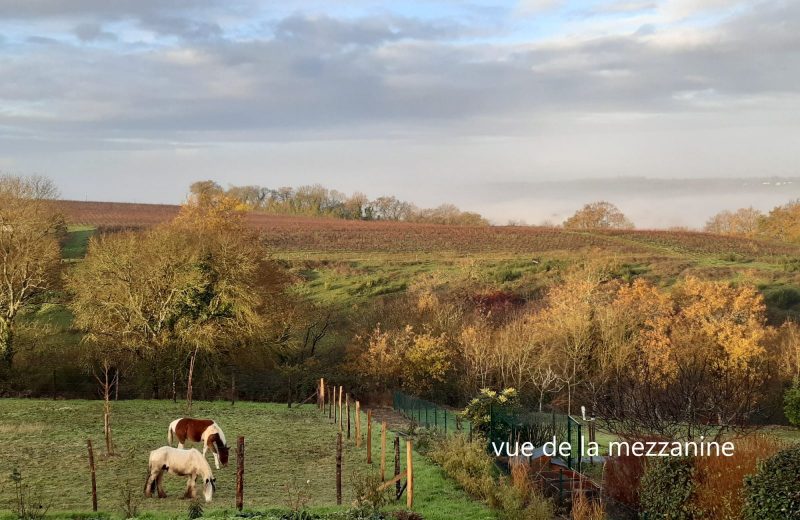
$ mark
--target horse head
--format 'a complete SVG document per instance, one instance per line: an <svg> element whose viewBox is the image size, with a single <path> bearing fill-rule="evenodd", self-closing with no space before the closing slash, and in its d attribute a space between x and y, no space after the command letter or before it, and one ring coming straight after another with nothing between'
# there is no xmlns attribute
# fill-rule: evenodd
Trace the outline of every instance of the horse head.
<svg viewBox="0 0 800 520"><path fill-rule="evenodd" d="M206 478L204 484L204 498L206 502L210 502L216 489L216 484L215 486L216 478L212 477Z"/></svg>

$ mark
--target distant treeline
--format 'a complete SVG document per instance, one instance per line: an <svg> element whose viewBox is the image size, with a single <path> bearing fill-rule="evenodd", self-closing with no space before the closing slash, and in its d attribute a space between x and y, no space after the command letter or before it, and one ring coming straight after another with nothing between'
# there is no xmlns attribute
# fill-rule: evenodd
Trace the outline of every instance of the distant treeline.
<svg viewBox="0 0 800 520"><path fill-rule="evenodd" d="M287 187L271 188L255 185L243 186L231 186L226 190L214 181L199 181L190 186L193 195L204 193L224 194L236 200L248 210L274 214L331 217L352 220L368 220L401 221L434 224L480 226L490 223L478 213L462 211L452 204L444 204L434 208L420 208L411 203L400 200L393 196L382 196L371 200L365 194L358 192L351 195L316 184L297 187Z"/></svg>

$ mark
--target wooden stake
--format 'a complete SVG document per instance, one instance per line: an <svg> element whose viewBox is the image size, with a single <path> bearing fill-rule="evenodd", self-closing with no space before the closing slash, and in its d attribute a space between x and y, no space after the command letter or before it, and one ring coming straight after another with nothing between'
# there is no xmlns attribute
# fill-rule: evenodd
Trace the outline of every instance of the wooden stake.
<svg viewBox="0 0 800 520"><path fill-rule="evenodd" d="M320 411L324 412L325 400L325 385L324 378L320 378L319 389L318 404Z"/></svg>
<svg viewBox="0 0 800 520"><path fill-rule="evenodd" d="M407 461L407 465L406 469L407 473L407 486L406 490L407 496L407 508L413 508L413 452L412 441L409 439L406 440Z"/></svg>
<svg viewBox="0 0 800 520"><path fill-rule="evenodd" d="M343 428L343 399L342 401L343 388L341 385L339 388L338 404L339 422L338 420L339 431L342 432Z"/></svg>
<svg viewBox="0 0 800 520"><path fill-rule="evenodd" d="M342 434L340 431L337 435L336 467L336 487L337 505L342 505Z"/></svg>
<svg viewBox="0 0 800 520"><path fill-rule="evenodd" d="M349 393L345 395L345 399L347 419L346 432L347 430L347 439L349 440L351 437L351 418L350 416L351 414L349 397Z"/></svg>
<svg viewBox="0 0 800 520"><path fill-rule="evenodd" d="M237 462L236 485L236 506L238 511L242 511L243 505L244 475L245 445L244 437L239 435L237 445Z"/></svg>
<svg viewBox="0 0 800 520"><path fill-rule="evenodd" d="M98 504L96 484L96 470L95 466L92 442L90 439L87 439L88 456L91 479L92 503L93 512L97 512L98 508Z"/></svg>
<svg viewBox="0 0 800 520"><path fill-rule="evenodd" d="M356 401L355 419L356 431L356 447L361 447L361 431L360 424L361 426L360 415L360 402Z"/></svg>
<svg viewBox="0 0 800 520"><path fill-rule="evenodd" d="M394 473L395 477L400 476L400 440L397 434L394 439L394 450L395 454L394 461L395 465L394 469ZM401 492L401 485L398 479L396 483L396 494L398 500Z"/></svg>
<svg viewBox="0 0 800 520"><path fill-rule="evenodd" d="M328 411L329 419L333 418L332 417L333 405L333 398L334 396L332 395L330 387L328 389L329 402L328 403Z"/></svg>
<svg viewBox="0 0 800 520"><path fill-rule="evenodd" d="M371 423L372 415L372 410L370 409L367 413L367 464L372 464L372 421Z"/></svg>
<svg viewBox="0 0 800 520"><path fill-rule="evenodd" d="M381 428L381 447L380 470L381 482L385 481L386 451L386 429L387 425L386 421L382 421Z"/></svg>
<svg viewBox="0 0 800 520"><path fill-rule="evenodd" d="M338 415L339 409L336 405L336 395L337 389L334 385L334 397L333 402L334 400L334 405L333 416L334 424L338 424Z"/></svg>

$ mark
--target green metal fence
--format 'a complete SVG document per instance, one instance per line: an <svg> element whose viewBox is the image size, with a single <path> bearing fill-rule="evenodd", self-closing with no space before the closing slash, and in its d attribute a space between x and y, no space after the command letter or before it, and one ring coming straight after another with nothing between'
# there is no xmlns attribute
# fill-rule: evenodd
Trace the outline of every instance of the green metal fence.
<svg viewBox="0 0 800 520"><path fill-rule="evenodd" d="M557 450L561 443L566 442L570 444L569 456L565 457L565 461L569 468L580 471L581 467L581 448L582 424L570 416L555 413L526 411L519 413L509 413L502 409L490 407L490 418L487 435L487 447L490 451L493 441L497 445L503 442L522 444L528 442L538 447L555 440ZM436 404L401 392L395 392L393 401L394 409L421 426L439 430L446 434L462 431L472 436L472 426L468 420L461 417L459 413Z"/></svg>
<svg viewBox="0 0 800 520"><path fill-rule="evenodd" d="M524 411L520 413L510 413L504 410L491 407L490 412L490 422L488 436L489 444L505 442L522 444L528 442L537 447L543 446L545 443L555 441L556 450L564 442L568 442L570 446L569 454L565 461L570 469L578 469L580 465L580 437L582 433L582 425L571 416L553 413Z"/></svg>
<svg viewBox="0 0 800 520"><path fill-rule="evenodd" d="M471 423L467 420L462 418L457 411L450 410L435 403L414 397L399 391L394 393L393 402L394 409L421 426L431 429L439 430L445 434L461 432L471 435L472 430Z"/></svg>

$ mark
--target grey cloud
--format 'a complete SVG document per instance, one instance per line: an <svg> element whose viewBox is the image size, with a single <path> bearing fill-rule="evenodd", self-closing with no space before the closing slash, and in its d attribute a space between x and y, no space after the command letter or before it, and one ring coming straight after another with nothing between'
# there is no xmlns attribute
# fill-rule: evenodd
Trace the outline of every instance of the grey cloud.
<svg viewBox="0 0 800 520"><path fill-rule="evenodd" d="M73 47L65 43L54 44L45 52L30 46L19 58L0 63L0 74L15 81L0 83L0 98L12 102L0 115L0 125L36 129L45 135L85 135L87 139L130 137L195 140L202 134L221 140L278 139L305 133L328 135L372 134L377 127L390 134L430 127L474 127L487 134L501 133L555 113L670 113L726 111L751 97L781 95L796 98L800 95L800 6L794 2L769 2L713 29L712 36L690 44L663 41L659 32L525 45L497 43L458 43L437 37L440 25L397 17L346 19L295 15L276 22L267 36L245 40L227 40L214 23L178 22L158 14L141 20L157 31L183 35L184 41L139 51ZM47 114L12 108L41 103ZM463 28L450 26L454 38Z"/></svg>
<svg viewBox="0 0 800 520"><path fill-rule="evenodd" d="M110 32L104 31L101 25L96 23L87 23L79 23L74 29L74 32L78 39L85 42L96 41L113 41L117 40L117 36Z"/></svg>

